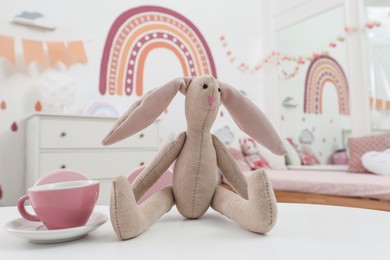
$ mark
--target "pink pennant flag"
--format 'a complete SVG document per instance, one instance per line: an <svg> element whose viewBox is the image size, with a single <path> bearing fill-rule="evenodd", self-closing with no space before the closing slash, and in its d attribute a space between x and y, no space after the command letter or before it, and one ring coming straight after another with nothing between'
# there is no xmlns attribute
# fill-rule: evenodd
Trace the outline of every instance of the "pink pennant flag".
<svg viewBox="0 0 390 260"><path fill-rule="evenodd" d="M61 62L65 65L68 65L67 55L66 54L66 50L64 42L47 42L49 59L49 63L52 67L53 66L57 64L57 62Z"/></svg>
<svg viewBox="0 0 390 260"><path fill-rule="evenodd" d="M43 47L43 43L44 42L31 40L23 39L22 42L23 42L24 58L25 64L28 65L31 63L36 61L42 65L46 65L47 63L45 59L45 56Z"/></svg>
<svg viewBox="0 0 390 260"><path fill-rule="evenodd" d="M85 51L84 46L82 41L71 41L73 42L68 42L68 49L70 56L70 60L72 64L78 63L79 62L83 63L87 63L88 61Z"/></svg>
<svg viewBox="0 0 390 260"><path fill-rule="evenodd" d="M0 35L0 57L4 57L5 58L10 62L14 64L16 64L15 54L14 39L14 38L8 36Z"/></svg>

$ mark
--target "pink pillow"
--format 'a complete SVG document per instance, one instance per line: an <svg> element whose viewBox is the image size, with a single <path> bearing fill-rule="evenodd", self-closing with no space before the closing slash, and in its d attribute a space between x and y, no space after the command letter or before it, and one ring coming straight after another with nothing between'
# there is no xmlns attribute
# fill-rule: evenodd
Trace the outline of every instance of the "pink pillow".
<svg viewBox="0 0 390 260"><path fill-rule="evenodd" d="M386 149L390 148L390 133L383 134L353 138L349 138L348 142L349 144L350 154L348 171L353 172L367 172L367 171L362 164L361 159L363 154L369 151L378 151L380 152Z"/></svg>

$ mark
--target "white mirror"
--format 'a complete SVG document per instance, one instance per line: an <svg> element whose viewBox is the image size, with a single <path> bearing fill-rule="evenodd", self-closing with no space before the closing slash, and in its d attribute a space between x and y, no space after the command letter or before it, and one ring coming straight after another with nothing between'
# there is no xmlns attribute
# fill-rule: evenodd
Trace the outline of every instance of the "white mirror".
<svg viewBox="0 0 390 260"><path fill-rule="evenodd" d="M329 164L334 153L339 150L345 148L344 132L349 131L351 126L349 99L349 87L346 75L347 69L347 56L345 39L346 37L344 15L344 7L340 6L327 11L283 29L277 32L277 45L279 53L279 89L281 104L281 135L286 138L291 138L301 152L317 159L317 164ZM309 158L308 164L313 163Z"/></svg>
<svg viewBox="0 0 390 260"><path fill-rule="evenodd" d="M370 67L370 84L369 88L370 94L370 105L371 127L374 132L390 131L390 14L390 1L377 0L375 1L365 1L366 7L366 33L368 42Z"/></svg>

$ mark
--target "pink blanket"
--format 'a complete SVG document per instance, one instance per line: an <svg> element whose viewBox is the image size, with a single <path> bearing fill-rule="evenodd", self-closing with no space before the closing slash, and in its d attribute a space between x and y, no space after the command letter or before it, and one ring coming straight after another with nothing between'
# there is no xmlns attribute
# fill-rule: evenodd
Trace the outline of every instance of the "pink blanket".
<svg viewBox="0 0 390 260"><path fill-rule="evenodd" d="M267 170L267 173L271 180L274 189L276 190L302 192L311 193L342 196L371 198L390 201L390 177L381 176L372 174L343 172L344 171L318 171L296 170Z"/></svg>

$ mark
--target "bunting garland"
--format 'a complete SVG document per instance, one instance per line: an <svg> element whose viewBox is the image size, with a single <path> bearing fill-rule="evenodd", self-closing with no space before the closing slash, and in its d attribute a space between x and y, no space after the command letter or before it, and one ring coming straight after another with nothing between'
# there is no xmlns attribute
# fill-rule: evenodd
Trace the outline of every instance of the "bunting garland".
<svg viewBox="0 0 390 260"><path fill-rule="evenodd" d="M47 44L48 50L49 62L51 66L57 65L55 64L58 62L60 62L64 64L67 64L67 58L65 44L64 42L48 42Z"/></svg>
<svg viewBox="0 0 390 260"><path fill-rule="evenodd" d="M288 71L282 68L280 77L287 79L295 77L299 72L301 68L307 61L309 62L322 56L325 56L329 54L329 50L325 50L320 53L313 53L304 57L305 56L293 56L285 54L275 51L273 51L268 54L256 64L253 67L244 62L239 60L234 54L232 50L230 49L227 41L225 36L221 36L220 41L222 42L222 46L226 49L226 54L232 64L237 63L237 69L242 72L248 72L252 74L261 70L265 66L269 64L275 64L279 66L283 63L292 63L289 67L293 68ZM331 42L326 46L329 48L337 48L337 42ZM345 41L345 36L338 36L336 40L341 43ZM351 29L347 29L351 32L354 31Z"/></svg>
<svg viewBox="0 0 390 260"><path fill-rule="evenodd" d="M248 65L247 63L239 59L230 48L225 36L224 35L220 36L221 43L225 50L225 53L228 58L230 62L236 66L238 70L245 73L248 72L252 74L261 70L265 66L269 64L275 64L279 66L283 63L293 63L289 67L293 68L288 71L282 68L280 77L285 79L289 79L295 77L299 72L301 68L307 61L309 62L322 56L326 56L329 54L329 50L337 47L344 42L348 34L354 33L359 31L359 28L355 26L345 26L343 29L343 34L336 37L334 41L329 42L324 50L319 53L314 53L303 56L298 57L289 55L284 55L277 51L273 51L268 54L262 59L253 66ZM367 22L361 30L370 30L381 26L381 23L378 21Z"/></svg>
<svg viewBox="0 0 390 260"><path fill-rule="evenodd" d="M39 41L27 39L21 39L23 51L24 64L27 66L32 63L35 62L43 66L55 66L59 62L67 66L73 65L77 63L87 63L88 61L83 42L81 41L71 41L67 42L61 41L56 42L46 41ZM8 36L0 35L0 58L3 57L11 63L16 65L15 50L15 38Z"/></svg>
<svg viewBox="0 0 390 260"><path fill-rule="evenodd" d="M68 42L68 48L70 55L70 59L72 64L75 64L79 62L84 64L88 62L87 55L86 55L83 43L80 41L71 41L73 42Z"/></svg>
<svg viewBox="0 0 390 260"><path fill-rule="evenodd" d="M373 97L370 97L370 109L373 110L384 111L382 110L390 111L390 101L377 98Z"/></svg>

